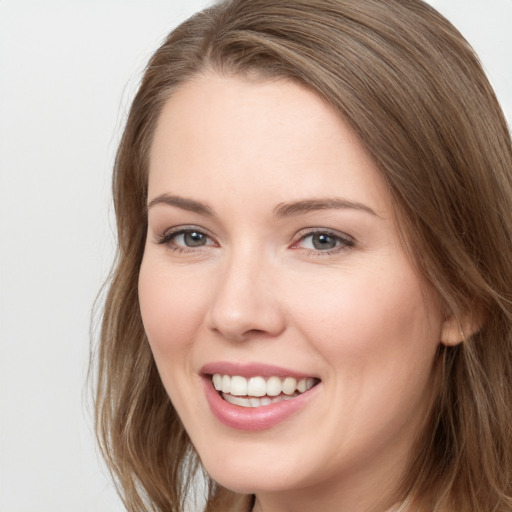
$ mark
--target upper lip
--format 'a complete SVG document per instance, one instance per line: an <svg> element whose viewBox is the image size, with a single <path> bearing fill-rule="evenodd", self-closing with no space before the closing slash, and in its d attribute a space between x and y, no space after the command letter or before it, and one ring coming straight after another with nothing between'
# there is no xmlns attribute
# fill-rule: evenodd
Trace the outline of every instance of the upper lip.
<svg viewBox="0 0 512 512"><path fill-rule="evenodd" d="M298 379L311 377L315 377L314 375L270 364L256 362L252 363L244 363L224 361L208 363L201 367L200 373L206 375L220 374L223 375L239 376L247 378L258 376L263 377L268 377L275 376L283 378L289 377L293 377Z"/></svg>

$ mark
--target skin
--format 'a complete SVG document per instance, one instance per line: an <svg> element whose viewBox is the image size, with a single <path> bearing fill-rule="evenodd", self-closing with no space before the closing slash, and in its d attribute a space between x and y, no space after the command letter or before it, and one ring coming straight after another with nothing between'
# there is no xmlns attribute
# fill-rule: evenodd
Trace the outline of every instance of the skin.
<svg viewBox="0 0 512 512"><path fill-rule="evenodd" d="M385 510L388 497L405 466L414 439L425 418L432 399L434 358L441 339L454 338L453 322L444 318L433 293L415 270L400 241L389 196L378 169L350 128L323 100L300 85L285 81L255 81L210 73L196 77L173 93L162 111L151 148L148 203L148 236L140 272L139 295L144 326L164 385L207 471L221 484L240 493L256 493L256 511L273 512ZM321 379L312 398L297 413L271 428L251 433L227 427L214 418L205 396L201 366L215 361L274 364ZM274 211L285 203L330 198L357 203L358 207L328 207L276 216ZM190 199L208 206L210 214L153 200L165 194ZM204 232L202 245L190 247L190 238L178 235L159 242L174 229L191 228ZM315 244L311 229L331 235L329 250Z"/></svg>

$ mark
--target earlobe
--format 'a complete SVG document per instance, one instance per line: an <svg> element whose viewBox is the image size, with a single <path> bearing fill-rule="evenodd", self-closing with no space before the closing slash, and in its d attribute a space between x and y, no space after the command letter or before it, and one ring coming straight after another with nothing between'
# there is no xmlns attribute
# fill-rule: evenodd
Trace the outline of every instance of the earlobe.
<svg viewBox="0 0 512 512"><path fill-rule="evenodd" d="M479 331L483 324L483 319L480 319L474 314L469 313L461 317L452 314L443 322L441 332L441 343L446 346L454 346L467 341L471 336Z"/></svg>

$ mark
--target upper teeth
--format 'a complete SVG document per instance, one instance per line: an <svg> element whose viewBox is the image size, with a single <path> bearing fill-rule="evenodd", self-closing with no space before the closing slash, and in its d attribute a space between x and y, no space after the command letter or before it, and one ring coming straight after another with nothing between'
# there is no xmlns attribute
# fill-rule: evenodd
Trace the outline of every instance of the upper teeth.
<svg viewBox="0 0 512 512"><path fill-rule="evenodd" d="M269 377L268 379L258 376L247 379L241 376L232 376L228 375L214 374L212 377L212 381L216 390L236 396L251 396L255 397L272 396L277 396L283 393L287 395L292 395L297 391L301 394L315 385L315 379L311 378L303 378L298 380L293 377L287 377L282 379L276 376Z"/></svg>

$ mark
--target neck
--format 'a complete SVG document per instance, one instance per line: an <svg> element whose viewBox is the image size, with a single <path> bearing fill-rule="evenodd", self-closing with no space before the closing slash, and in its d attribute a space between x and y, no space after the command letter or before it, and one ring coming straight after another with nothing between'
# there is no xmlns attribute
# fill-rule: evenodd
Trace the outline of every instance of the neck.
<svg viewBox="0 0 512 512"><path fill-rule="evenodd" d="M412 512L410 508L398 502L396 490L400 481L401 472L393 471L398 468L388 467L386 478L379 472L375 473L364 471L360 473L353 471L341 478L336 478L331 482L322 481L322 483L311 487L285 491L256 493L256 498L252 512L315 512L319 510L323 512Z"/></svg>
<svg viewBox="0 0 512 512"><path fill-rule="evenodd" d="M390 508L386 508L383 512L413 512L408 499L403 502L395 505ZM296 510L291 508L283 509L264 508L260 500L256 497L254 502L254 506L250 508L250 512L276 512L279 510ZM376 512L381 509L371 507L371 512ZM240 510L240 512L245 512L246 508ZM340 511L339 507L337 510Z"/></svg>

